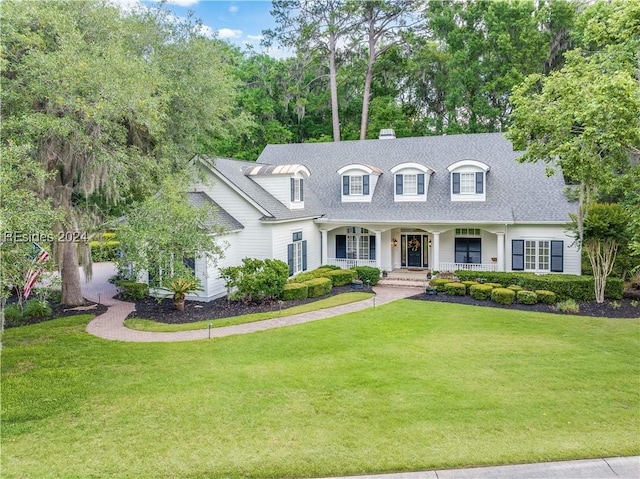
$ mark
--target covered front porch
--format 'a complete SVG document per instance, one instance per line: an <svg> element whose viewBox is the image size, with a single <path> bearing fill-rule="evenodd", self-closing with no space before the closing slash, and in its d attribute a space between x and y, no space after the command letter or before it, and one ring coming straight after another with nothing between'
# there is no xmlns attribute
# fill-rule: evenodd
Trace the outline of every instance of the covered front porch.
<svg viewBox="0 0 640 479"><path fill-rule="evenodd" d="M346 269L358 266L370 266L389 271L395 270L420 271L428 270L439 271L469 270L476 271L505 271L505 233L489 226L473 228L452 226L430 227L381 227L377 225L364 225L362 226L342 226L331 229L321 229L322 241L322 264L330 264Z"/></svg>

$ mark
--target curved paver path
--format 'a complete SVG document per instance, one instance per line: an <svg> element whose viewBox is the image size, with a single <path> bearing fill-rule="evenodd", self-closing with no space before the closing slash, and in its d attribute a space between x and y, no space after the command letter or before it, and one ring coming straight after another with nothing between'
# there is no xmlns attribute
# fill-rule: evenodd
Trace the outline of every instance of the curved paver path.
<svg viewBox="0 0 640 479"><path fill-rule="evenodd" d="M124 326L124 320L135 308L135 304L118 300L113 298L116 294L116 287L107 281L116 271L113 263L98 263L94 265L92 281L88 282L82 281L83 296L92 301L99 302L108 306L108 311L92 320L86 328L89 333L105 339L135 342L169 342L205 339L209 338L209 330L205 329L189 331L171 332L148 332L132 330ZM373 289L376 294L373 298L353 303L285 317L226 327L212 328L210 332L212 338L255 332L313 321L377 306L399 299L414 295L420 292L420 288L410 287L384 287L380 286Z"/></svg>

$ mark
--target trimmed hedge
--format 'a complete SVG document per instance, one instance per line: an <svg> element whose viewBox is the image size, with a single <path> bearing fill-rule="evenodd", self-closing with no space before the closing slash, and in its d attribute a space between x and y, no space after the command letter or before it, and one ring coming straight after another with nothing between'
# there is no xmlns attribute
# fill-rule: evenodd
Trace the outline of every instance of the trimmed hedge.
<svg viewBox="0 0 640 479"><path fill-rule="evenodd" d="M470 295L474 298L478 300L486 300L491 299L491 294L493 287L489 285L483 284L479 284L470 286Z"/></svg>
<svg viewBox="0 0 640 479"><path fill-rule="evenodd" d="M431 285L439 289L443 289L444 285L453 282L453 280L452 279L442 278L436 278L438 279L433 279L430 281Z"/></svg>
<svg viewBox="0 0 640 479"><path fill-rule="evenodd" d="M479 283L475 281L470 280L468 281L461 281L461 284L465 285L466 289L466 294L469 294L470 292L470 287Z"/></svg>
<svg viewBox="0 0 640 479"><path fill-rule="evenodd" d="M537 303L538 299L536 293L531 291L525 290L518 290L516 293L516 298L518 303L528 305L533 305Z"/></svg>
<svg viewBox="0 0 640 479"><path fill-rule="evenodd" d="M516 292L524 290L524 289L522 286L513 284L515 285L510 285L506 288L511 289Z"/></svg>
<svg viewBox="0 0 640 479"><path fill-rule="evenodd" d="M536 290L535 292L537 296L538 300L538 302L546 304L555 304L556 302L556 294L551 291L545 290Z"/></svg>
<svg viewBox="0 0 640 479"><path fill-rule="evenodd" d="M506 288L494 288L491 293L491 299L498 304L509 305L513 304L516 294L513 290Z"/></svg>
<svg viewBox="0 0 640 479"><path fill-rule="evenodd" d="M301 283L289 283L285 285L284 290L281 298L285 301L300 300L307 299L308 295L308 285Z"/></svg>
<svg viewBox="0 0 640 479"><path fill-rule="evenodd" d="M356 272L352 270L344 270L341 269L337 270L329 270L324 273L323 276L331 280L333 286L342 286L350 284L355 278Z"/></svg>
<svg viewBox="0 0 640 479"><path fill-rule="evenodd" d="M356 272L359 279L362 280L364 284L368 284L371 286L376 286L380 278L381 273L379 269L374 267L368 266L358 266L353 268Z"/></svg>
<svg viewBox="0 0 640 479"><path fill-rule="evenodd" d="M444 292L449 295L456 296L465 296L466 292L466 285L456 282L449 282L444 285Z"/></svg>
<svg viewBox="0 0 640 479"><path fill-rule="evenodd" d="M577 301L595 301L594 280L592 276L581 276L565 274L539 274L524 272L483 272L459 270L455 274L462 280L475 280L481 282L494 282L503 284L518 285L531 291L542 290L552 291L556 294L558 301L571 298ZM608 277L604 296L608 299L621 299L625 284L621 278Z"/></svg>
<svg viewBox="0 0 640 479"><path fill-rule="evenodd" d="M310 280L315 279L318 277L314 272L308 271L307 272L303 272L298 274L292 278L288 279L288 283L302 283Z"/></svg>
<svg viewBox="0 0 640 479"><path fill-rule="evenodd" d="M149 294L149 286L144 283L140 283L132 281L120 280L115 283L122 295L124 299L137 300L146 298Z"/></svg>
<svg viewBox="0 0 640 479"><path fill-rule="evenodd" d="M487 282L483 284L490 286L495 289L496 288L501 288L505 287L500 283L494 282Z"/></svg>
<svg viewBox="0 0 640 479"><path fill-rule="evenodd" d="M317 278L301 283L308 287L308 298L313 298L317 297L322 296L330 292L332 287L332 281L328 278Z"/></svg>

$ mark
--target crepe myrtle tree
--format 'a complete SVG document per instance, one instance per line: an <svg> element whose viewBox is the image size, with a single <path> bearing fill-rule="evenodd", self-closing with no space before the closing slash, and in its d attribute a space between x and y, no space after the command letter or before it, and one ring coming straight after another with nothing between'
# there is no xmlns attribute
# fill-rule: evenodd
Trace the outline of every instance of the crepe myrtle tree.
<svg viewBox="0 0 640 479"><path fill-rule="evenodd" d="M141 202L132 206L125 218L115 227L120 243L120 253L116 262L120 271L128 271L133 281L148 272L150 277L155 280L157 286L165 286L175 279L194 279L193 271L185 264L187 260L194 261L198 258L203 258L210 264L215 265L218 259L223 257L225 244L215 238L224 231L216 223L217 210L212 202L197 206L190 202L188 197L189 181L189 171L166 179L162 184L160 191Z"/></svg>
<svg viewBox="0 0 640 479"><path fill-rule="evenodd" d="M630 234L629 228L630 216L623 206L617 203L594 203L589 206L586 217L582 225L582 235L580 234L577 216L572 215L571 229L574 233L576 240L587 254L592 267L594 279L594 287L596 302L603 303L607 279L612 271L619 248L628 242Z"/></svg>

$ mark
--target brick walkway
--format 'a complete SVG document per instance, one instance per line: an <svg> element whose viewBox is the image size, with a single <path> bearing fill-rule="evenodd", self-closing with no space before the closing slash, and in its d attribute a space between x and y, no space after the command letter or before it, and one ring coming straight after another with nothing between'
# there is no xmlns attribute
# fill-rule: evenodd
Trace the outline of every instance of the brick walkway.
<svg viewBox="0 0 640 479"><path fill-rule="evenodd" d="M87 331L91 334L105 339L135 342L168 342L207 339L209 335L209 329L175 332L170 333L137 331L125 327L123 323L125 318L135 309L135 304L114 299L116 292L115 286L107 281L116 271L112 263L98 263L94 265L92 281L86 283L82 277L82 289L84 297L92 301L98 302L109 306L109 311L95 318L88 324ZM413 287L380 287L373 288L376 296L367 300L310 312L268 320L211 329L211 338L216 338L240 334L244 334L276 328L299 324L344 314L377 306L399 299L418 294L422 289Z"/></svg>

